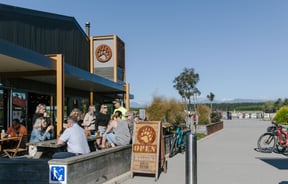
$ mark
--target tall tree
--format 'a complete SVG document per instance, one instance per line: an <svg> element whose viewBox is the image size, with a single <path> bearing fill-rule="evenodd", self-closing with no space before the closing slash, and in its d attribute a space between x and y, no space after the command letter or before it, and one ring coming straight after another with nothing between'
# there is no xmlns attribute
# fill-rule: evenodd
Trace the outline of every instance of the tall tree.
<svg viewBox="0 0 288 184"><path fill-rule="evenodd" d="M207 97L210 102L210 107L211 111L213 111L212 107L212 103L214 100L215 96L211 91L210 94L207 95Z"/></svg>
<svg viewBox="0 0 288 184"><path fill-rule="evenodd" d="M196 85L198 83L199 79L199 74L194 71L194 68L187 68L185 67L182 73L174 79L173 83L174 83L173 87L177 90L179 94L184 100L186 104L187 105L188 103L187 109L189 112L191 109L191 96L193 97L194 105L194 110L196 111L197 96L201 94Z"/></svg>
<svg viewBox="0 0 288 184"><path fill-rule="evenodd" d="M276 110L276 111L280 109L282 107L284 103L282 99L280 98L278 98L274 103L274 107Z"/></svg>

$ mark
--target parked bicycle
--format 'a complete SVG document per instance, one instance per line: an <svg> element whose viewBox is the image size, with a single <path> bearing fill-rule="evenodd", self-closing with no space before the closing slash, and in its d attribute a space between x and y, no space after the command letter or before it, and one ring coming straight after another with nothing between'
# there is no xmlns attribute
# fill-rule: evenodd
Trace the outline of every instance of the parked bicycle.
<svg viewBox="0 0 288 184"><path fill-rule="evenodd" d="M173 157L174 156L178 153L183 153L186 149L186 141L184 135L185 137L185 132L181 130L181 128L180 127L176 127L176 131L171 141L170 148L169 157Z"/></svg>
<svg viewBox="0 0 288 184"><path fill-rule="evenodd" d="M274 122L272 122L272 126L270 126L267 128L267 132L266 132L260 136L257 142L257 144L259 151L267 153L270 153L274 151L277 151L281 153L285 152L288 146L288 135L287 130L280 125Z"/></svg>

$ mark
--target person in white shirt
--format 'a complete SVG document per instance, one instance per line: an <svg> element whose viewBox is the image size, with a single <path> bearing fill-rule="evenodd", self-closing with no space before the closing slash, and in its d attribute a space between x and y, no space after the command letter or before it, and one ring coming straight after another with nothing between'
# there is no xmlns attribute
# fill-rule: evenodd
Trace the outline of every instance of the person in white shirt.
<svg viewBox="0 0 288 184"><path fill-rule="evenodd" d="M53 156L53 158L65 158L73 156L85 154L90 153L90 151L87 138L85 134L84 129L79 126L75 117L74 117L69 116L67 120L67 127L63 133L59 138L57 141L57 144L67 144L67 151L69 152L56 152Z"/></svg>

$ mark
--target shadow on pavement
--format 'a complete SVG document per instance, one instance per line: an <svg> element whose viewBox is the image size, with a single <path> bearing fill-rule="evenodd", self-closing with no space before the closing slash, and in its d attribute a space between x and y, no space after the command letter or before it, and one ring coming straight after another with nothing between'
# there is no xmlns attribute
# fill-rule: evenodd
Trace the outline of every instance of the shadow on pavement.
<svg viewBox="0 0 288 184"><path fill-rule="evenodd" d="M283 170L288 170L288 159L286 158L258 158L260 157L256 158L259 159L275 167L276 168ZM278 184L288 184L288 182L286 181L282 181L282 182Z"/></svg>
<svg viewBox="0 0 288 184"><path fill-rule="evenodd" d="M280 184L288 184L288 181L282 181L280 182L278 183Z"/></svg>

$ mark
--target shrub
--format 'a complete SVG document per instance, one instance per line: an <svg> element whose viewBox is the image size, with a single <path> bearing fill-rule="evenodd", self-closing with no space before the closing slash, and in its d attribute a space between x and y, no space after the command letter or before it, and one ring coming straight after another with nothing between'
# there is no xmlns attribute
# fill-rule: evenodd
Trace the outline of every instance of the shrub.
<svg viewBox="0 0 288 184"><path fill-rule="evenodd" d="M151 121L161 121L166 122L173 123L177 122L177 124L185 124L184 110L183 112L184 106L180 103L176 101L178 100L172 99L167 99L163 97L154 97L151 105L146 109L147 119Z"/></svg>
<svg viewBox="0 0 288 184"><path fill-rule="evenodd" d="M197 108L199 115L198 124L202 125L209 124L211 122L210 119L211 110L210 109L207 105L203 105L199 104L197 107Z"/></svg>
<svg viewBox="0 0 288 184"><path fill-rule="evenodd" d="M288 106L284 106L282 107L277 111L275 116L273 120L278 123L281 124L288 125L288 118L287 120L288 116L287 117L288 113Z"/></svg>
<svg viewBox="0 0 288 184"><path fill-rule="evenodd" d="M213 111L211 114L211 122L213 123L220 122L222 118L222 113L217 111Z"/></svg>

